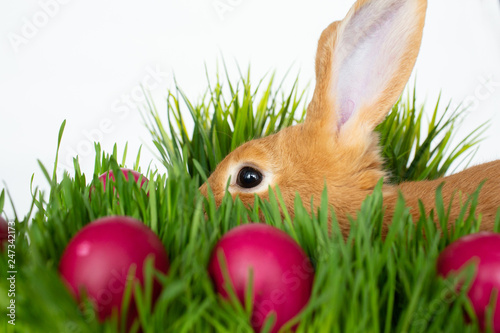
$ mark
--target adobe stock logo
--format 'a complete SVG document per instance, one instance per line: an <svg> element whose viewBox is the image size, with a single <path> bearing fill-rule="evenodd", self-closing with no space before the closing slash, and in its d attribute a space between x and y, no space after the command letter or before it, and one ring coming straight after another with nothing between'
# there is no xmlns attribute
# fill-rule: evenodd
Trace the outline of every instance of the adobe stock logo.
<svg viewBox="0 0 500 333"><path fill-rule="evenodd" d="M212 2L212 5L220 20L224 21L227 13L230 12L234 11L236 8L242 4L243 0L216 0Z"/></svg>
<svg viewBox="0 0 500 333"><path fill-rule="evenodd" d="M481 103L487 100L495 95L500 87L500 82L492 74L487 77L483 76L478 76L477 81L479 82L475 88L473 93L469 94L462 102L463 107L470 112L474 111L479 108Z"/></svg>
<svg viewBox="0 0 500 333"><path fill-rule="evenodd" d="M82 128L80 135L80 139L73 145L64 149L61 153L58 168L59 173L65 170L72 170L73 166L73 160L77 155L81 158L87 158L95 153L94 143L103 141L106 138L112 136L116 129L124 125L128 117L138 111L141 105L146 102L146 96L142 91L150 92L161 87L164 82L169 77L168 73L162 70L158 64L154 66L147 66L142 80L126 93L122 93L120 97L115 99L110 106L109 112L103 113L99 118L94 120L94 125L90 128Z"/></svg>
<svg viewBox="0 0 500 333"><path fill-rule="evenodd" d="M12 32L8 33L7 37L14 52L18 53L21 46L27 44L37 36L41 30L47 26L51 20L58 15L62 6L68 4L72 0L41 0L38 2L39 8L31 17L22 17L22 23L18 32Z"/></svg>

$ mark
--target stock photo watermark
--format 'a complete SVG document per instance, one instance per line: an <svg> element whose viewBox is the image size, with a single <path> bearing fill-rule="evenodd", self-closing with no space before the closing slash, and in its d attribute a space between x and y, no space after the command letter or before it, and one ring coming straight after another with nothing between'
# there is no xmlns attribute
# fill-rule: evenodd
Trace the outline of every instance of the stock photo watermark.
<svg viewBox="0 0 500 333"><path fill-rule="evenodd" d="M65 149L61 162L58 166L58 171L68 170L72 169L73 162L73 158L77 156L82 157L87 157L95 153L94 146L94 142L100 142L107 136L111 135L117 128L119 122L125 121L132 111L137 111L138 105L147 101L143 91L152 91L159 88L163 82L167 79L168 73L163 71L158 65L153 67L149 66L144 69L146 73L142 80L127 93L123 94L112 103L109 114L97 121L97 126L90 129L83 129L81 132L81 138L76 145Z"/></svg>
<svg viewBox="0 0 500 333"><path fill-rule="evenodd" d="M16 278L17 274L16 257L16 244L15 246L16 237L15 222L11 221L8 224L8 235L7 242L5 246L7 253L8 260L6 273L8 284L7 296L9 301L7 309L8 324L14 326L16 319Z"/></svg>
<svg viewBox="0 0 500 333"><path fill-rule="evenodd" d="M455 285L449 280L445 280L445 286L439 295L439 298L435 299L426 309L422 309L416 312L414 321L413 321L412 325L416 332L425 332L428 324L436 314L443 310L457 299L459 293L458 293Z"/></svg>
<svg viewBox="0 0 500 333"><path fill-rule="evenodd" d="M330 243L324 244L318 246L316 253L306 258L300 264L295 264L281 275L281 279L284 289L276 288L269 293L269 297L262 299L256 299L254 305L249 324L259 327L264 324L269 317L276 313L277 307L291 301L287 297L287 293L292 292L297 292L315 276L315 265L322 264L326 264L339 249L339 244ZM247 327L242 324L237 330L237 332L245 332Z"/></svg>
<svg viewBox="0 0 500 333"><path fill-rule="evenodd" d="M276 306L282 305L288 301L285 291L278 288L271 291L269 298L261 300L255 302L254 309L251 319L251 325L261 326L267 318L269 314L275 311ZM315 270L308 257L299 265L293 265L291 269L283 273L282 277L282 281L286 287L288 289L293 292L298 291L302 284L307 283L314 275Z"/></svg>
<svg viewBox="0 0 500 333"><path fill-rule="evenodd" d="M7 37L11 46L15 53L18 53L20 49L23 45L26 45L36 37L49 23L53 19L59 14L62 7L63 6L71 2L73 0L40 0L38 3L39 9L31 15L22 17L20 27L14 32L8 32Z"/></svg>
<svg viewBox="0 0 500 333"><path fill-rule="evenodd" d="M95 320L99 313L110 304L117 295L121 295L129 283L139 283L135 278L136 266L131 266L130 270L124 267L119 271L115 269L111 271L111 275L105 288L98 291L95 298L90 298L88 299L92 305L83 307L82 312L83 316L83 320L85 323L89 323ZM82 331L79 325L76 322L68 321L64 324L66 332L78 333Z"/></svg>
<svg viewBox="0 0 500 333"><path fill-rule="evenodd" d="M494 94L500 91L500 82L497 78L492 75L487 76L489 77L482 76L478 76L477 79L478 83L475 88L473 92L465 97L461 104L453 104L451 109L457 109L461 107L469 113L478 110L482 102L486 101L495 95Z"/></svg>
<svg viewBox="0 0 500 333"><path fill-rule="evenodd" d="M212 2L212 6L213 8L220 20L224 21L228 13L232 12L243 3L243 0L216 0Z"/></svg>

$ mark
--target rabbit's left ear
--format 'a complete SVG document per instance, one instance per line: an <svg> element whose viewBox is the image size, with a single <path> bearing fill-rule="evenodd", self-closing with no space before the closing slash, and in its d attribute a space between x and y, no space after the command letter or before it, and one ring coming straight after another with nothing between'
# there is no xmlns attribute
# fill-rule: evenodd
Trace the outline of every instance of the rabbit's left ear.
<svg viewBox="0 0 500 333"><path fill-rule="evenodd" d="M316 86L313 99L308 109L306 123L315 123L334 132L344 129L353 131L353 126L373 130L377 124L383 120L402 92L412 72L420 47L427 3L426 0L358 0L341 22L335 22L324 31L319 41L316 62Z"/></svg>

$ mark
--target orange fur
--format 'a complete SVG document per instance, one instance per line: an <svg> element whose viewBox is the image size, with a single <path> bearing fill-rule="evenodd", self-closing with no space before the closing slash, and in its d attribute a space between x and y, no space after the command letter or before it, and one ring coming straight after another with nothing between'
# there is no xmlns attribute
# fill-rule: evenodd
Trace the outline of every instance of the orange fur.
<svg viewBox="0 0 500 333"><path fill-rule="evenodd" d="M316 86L312 100L307 109L306 122L285 129L273 135L245 143L230 154L220 163L208 180L218 205L221 201L229 178L234 176L233 171L248 164L267 173L271 187L279 186L286 205L293 216L293 200L298 193L305 201L312 197L315 205L319 205L321 194L326 184L329 202L335 209L341 230L346 236L349 231L348 216L355 216L363 201L373 190L380 178L385 177L377 136L373 130L384 118L403 90L414 66L420 46L425 18L426 0L358 0L343 21L335 22L325 29L319 40L316 61ZM500 205L500 160L471 168L455 175L432 181L410 182L395 186L387 184L383 188L384 202L387 206L384 234L390 222L399 191L403 194L415 218L419 217L418 202L419 198L429 210L434 206L436 188L444 181L443 194L446 206L455 193L472 194L482 181L486 181L479 198L478 212L483 215L482 230L492 230L497 209ZM255 193L264 199L268 198L267 186L253 191L240 188L232 178L229 189L233 197L238 196L245 203L252 205ZM459 195L455 194L450 222L454 222L460 211ZM199 189L207 196L207 183ZM389 55L381 54L369 51L380 49ZM366 96L359 93L364 89L368 91ZM357 68L368 69L367 74ZM372 69L383 68L383 72ZM347 70L342 66L351 66Z"/></svg>

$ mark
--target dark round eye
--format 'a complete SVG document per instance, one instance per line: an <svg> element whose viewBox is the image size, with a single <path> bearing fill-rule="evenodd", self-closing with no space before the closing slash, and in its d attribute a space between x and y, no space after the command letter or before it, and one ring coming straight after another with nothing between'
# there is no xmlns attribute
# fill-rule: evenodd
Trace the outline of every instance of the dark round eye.
<svg viewBox="0 0 500 333"><path fill-rule="evenodd" d="M239 172L237 178L237 185L243 188L248 188L246 189L252 188L257 186L261 183L263 179L263 175L257 170L251 167L243 167Z"/></svg>

